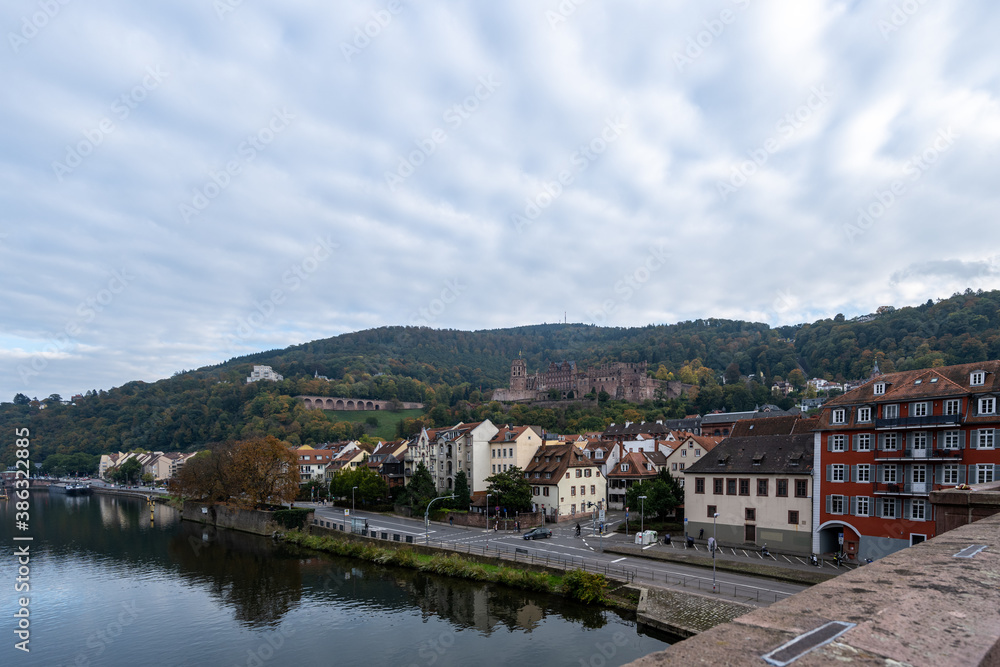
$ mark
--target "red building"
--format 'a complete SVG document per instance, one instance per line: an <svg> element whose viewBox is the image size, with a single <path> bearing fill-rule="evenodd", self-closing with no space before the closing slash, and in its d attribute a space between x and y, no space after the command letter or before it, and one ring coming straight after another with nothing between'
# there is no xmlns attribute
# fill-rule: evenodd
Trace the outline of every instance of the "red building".
<svg viewBox="0 0 1000 667"><path fill-rule="evenodd" d="M1000 426L997 403L1000 396L1000 360L886 374L875 374L867 383L825 403L817 427L815 442L817 467L815 484L813 549L817 554L842 550L854 559L877 558L935 536L935 515L928 498L931 491L966 484L991 483L1000 476L996 429Z"/></svg>

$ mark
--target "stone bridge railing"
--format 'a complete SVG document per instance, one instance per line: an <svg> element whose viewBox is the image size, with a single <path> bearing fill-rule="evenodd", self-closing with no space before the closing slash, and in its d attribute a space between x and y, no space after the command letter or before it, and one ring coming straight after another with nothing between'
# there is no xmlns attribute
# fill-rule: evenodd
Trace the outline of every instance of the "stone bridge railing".
<svg viewBox="0 0 1000 667"><path fill-rule="evenodd" d="M294 398L302 401L307 409L319 409L341 411L369 410L414 409L423 409L425 404L414 402L404 402L368 399L301 395Z"/></svg>

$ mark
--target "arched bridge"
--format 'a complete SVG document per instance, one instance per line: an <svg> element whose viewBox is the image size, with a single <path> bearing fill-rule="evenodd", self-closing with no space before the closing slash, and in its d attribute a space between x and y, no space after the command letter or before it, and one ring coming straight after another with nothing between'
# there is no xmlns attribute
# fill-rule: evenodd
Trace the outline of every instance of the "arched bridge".
<svg viewBox="0 0 1000 667"><path fill-rule="evenodd" d="M367 410L388 410L394 407L394 401L351 398L316 396L306 396L302 395L294 398L302 400L306 409L320 409L342 411ZM425 404L414 402L395 402L395 407L399 409L423 409Z"/></svg>

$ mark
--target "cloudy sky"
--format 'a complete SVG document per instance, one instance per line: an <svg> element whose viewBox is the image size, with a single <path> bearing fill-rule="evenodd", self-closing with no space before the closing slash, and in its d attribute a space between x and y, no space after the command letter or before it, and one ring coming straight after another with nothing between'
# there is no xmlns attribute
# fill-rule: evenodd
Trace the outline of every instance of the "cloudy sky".
<svg viewBox="0 0 1000 667"><path fill-rule="evenodd" d="M869 313L881 304L911 305L967 288L1000 288L998 201L1000 21L992 3L717 0L614 3L578 0L437 3L216 0L139 3L116 0L10 0L0 10L3 30L0 177L0 400L108 388L135 379L151 381L238 355L384 325L477 329L562 321L631 326L716 316L782 324Z"/></svg>

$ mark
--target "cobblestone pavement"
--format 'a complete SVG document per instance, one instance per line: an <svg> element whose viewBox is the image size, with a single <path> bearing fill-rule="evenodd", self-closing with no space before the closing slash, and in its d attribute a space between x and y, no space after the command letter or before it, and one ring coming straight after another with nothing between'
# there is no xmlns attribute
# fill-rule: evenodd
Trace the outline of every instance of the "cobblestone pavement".
<svg viewBox="0 0 1000 667"><path fill-rule="evenodd" d="M692 632L700 632L730 621L756 608L748 605L700 595L657 588L648 588L645 610L645 614L669 625L687 629Z"/></svg>

